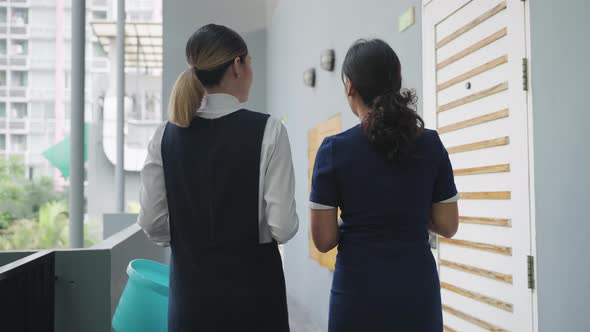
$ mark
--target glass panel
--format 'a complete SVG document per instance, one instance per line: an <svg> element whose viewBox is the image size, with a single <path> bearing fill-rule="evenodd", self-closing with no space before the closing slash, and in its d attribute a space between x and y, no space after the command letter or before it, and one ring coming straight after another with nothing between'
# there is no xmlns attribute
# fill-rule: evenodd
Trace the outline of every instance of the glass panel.
<svg viewBox="0 0 590 332"><path fill-rule="evenodd" d="M98 42L94 42L93 45L93 55L96 57L106 57L107 55L102 46Z"/></svg>
<svg viewBox="0 0 590 332"><path fill-rule="evenodd" d="M26 135L11 135L10 141L11 149L12 152L26 152L27 148L27 139Z"/></svg>
<svg viewBox="0 0 590 332"><path fill-rule="evenodd" d="M0 55L4 56L5 55L7 54L7 44L6 39L0 39Z"/></svg>
<svg viewBox="0 0 590 332"><path fill-rule="evenodd" d="M13 25L24 25L28 24L28 9L26 8L12 8L11 19L12 26Z"/></svg>
<svg viewBox="0 0 590 332"><path fill-rule="evenodd" d="M6 24L7 22L7 9L5 8L0 8L0 24Z"/></svg>
<svg viewBox="0 0 590 332"><path fill-rule="evenodd" d="M102 20L106 20L107 18L107 12L102 10L96 10L92 12L93 18L93 19Z"/></svg>
<svg viewBox="0 0 590 332"><path fill-rule="evenodd" d="M6 86L7 81L6 76L7 78L6 74L6 71L0 71L0 86Z"/></svg>
<svg viewBox="0 0 590 332"><path fill-rule="evenodd" d="M14 87L26 87L28 84L28 73L24 71L14 71L13 70L11 79L12 79L11 85Z"/></svg>
<svg viewBox="0 0 590 332"><path fill-rule="evenodd" d="M28 114L28 107L27 103L11 103L11 118L14 119L22 119L27 118Z"/></svg>
<svg viewBox="0 0 590 332"><path fill-rule="evenodd" d="M0 118L5 118L6 116L6 103L4 102L0 102Z"/></svg>
<svg viewBox="0 0 590 332"><path fill-rule="evenodd" d="M12 40L11 45L11 55L18 56L27 55L28 53L28 41L24 40Z"/></svg>
<svg viewBox="0 0 590 332"><path fill-rule="evenodd" d="M0 134L0 150L6 150L6 135L4 134Z"/></svg>

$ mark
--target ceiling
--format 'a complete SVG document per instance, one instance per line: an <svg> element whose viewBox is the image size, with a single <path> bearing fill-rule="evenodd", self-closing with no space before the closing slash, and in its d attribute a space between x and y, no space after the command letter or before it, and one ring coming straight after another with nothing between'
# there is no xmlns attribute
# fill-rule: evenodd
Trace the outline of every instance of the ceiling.
<svg viewBox="0 0 590 332"><path fill-rule="evenodd" d="M162 48L163 44L162 31L162 23L146 23L130 22L125 24L125 63L126 67L162 68ZM115 42L117 34L117 26L116 22L100 21L90 23L93 31L103 48L108 52L111 48L111 43Z"/></svg>
<svg viewBox="0 0 590 332"><path fill-rule="evenodd" d="M127 67L161 68L163 53L163 35L174 34L180 34L185 35L208 23L213 23L225 25L243 34L264 29L268 24L272 13L280 0L188 0L182 1L177 0L163 3L164 17L164 26L160 23L126 23L125 62ZM105 50L109 51L116 37L116 22L99 21L90 23L94 33ZM171 19L181 18L179 22L175 20L173 24L166 24Z"/></svg>

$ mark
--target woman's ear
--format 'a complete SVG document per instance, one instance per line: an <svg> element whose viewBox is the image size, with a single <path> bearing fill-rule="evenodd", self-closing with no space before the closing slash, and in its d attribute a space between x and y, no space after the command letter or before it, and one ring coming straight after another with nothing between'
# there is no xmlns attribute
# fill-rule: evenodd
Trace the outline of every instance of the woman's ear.
<svg viewBox="0 0 590 332"><path fill-rule="evenodd" d="M235 78L239 78L241 76L243 68L242 67L243 64L241 59L240 57L236 57L233 62L232 66L232 70Z"/></svg>
<svg viewBox="0 0 590 332"><path fill-rule="evenodd" d="M345 90L346 96L351 97L355 94L355 90L351 83L349 79L345 79L345 83L344 81L345 86Z"/></svg>

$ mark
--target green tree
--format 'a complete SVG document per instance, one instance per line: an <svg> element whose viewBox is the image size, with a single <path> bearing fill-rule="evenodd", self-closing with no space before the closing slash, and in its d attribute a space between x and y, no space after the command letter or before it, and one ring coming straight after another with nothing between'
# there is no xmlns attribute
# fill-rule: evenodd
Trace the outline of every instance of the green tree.
<svg viewBox="0 0 590 332"><path fill-rule="evenodd" d="M47 202L63 200L66 198L66 193L55 191L52 179L47 177L32 180L25 178L24 165L22 158L15 157L7 158L0 157L0 229L8 228L15 221L21 219L37 219L40 207Z"/></svg>
<svg viewBox="0 0 590 332"><path fill-rule="evenodd" d="M63 201L59 202L53 202L47 203L39 210L39 233L38 231L39 244L37 244L43 248L61 248L68 245L68 209L67 204Z"/></svg>
<svg viewBox="0 0 590 332"><path fill-rule="evenodd" d="M65 248L69 247L68 207L64 201L46 203L40 208L38 221L27 219L19 219L12 223L10 227L4 230L0 234L0 250L46 249L61 248ZM87 224L85 230L85 247L89 247L95 244L96 240L91 237Z"/></svg>

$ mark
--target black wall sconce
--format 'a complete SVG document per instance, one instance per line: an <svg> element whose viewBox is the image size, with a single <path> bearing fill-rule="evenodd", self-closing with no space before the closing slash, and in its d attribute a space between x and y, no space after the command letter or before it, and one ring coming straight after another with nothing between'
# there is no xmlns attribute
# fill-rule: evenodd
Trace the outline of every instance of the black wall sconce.
<svg viewBox="0 0 590 332"><path fill-rule="evenodd" d="M324 50L321 54L320 60L320 64L321 68L327 71L334 71L335 63L335 51L332 49L327 49L329 50Z"/></svg>
<svg viewBox="0 0 590 332"><path fill-rule="evenodd" d="M308 85L306 86L314 87L316 83L316 75L315 68L310 68L304 72L303 77L304 84Z"/></svg>

